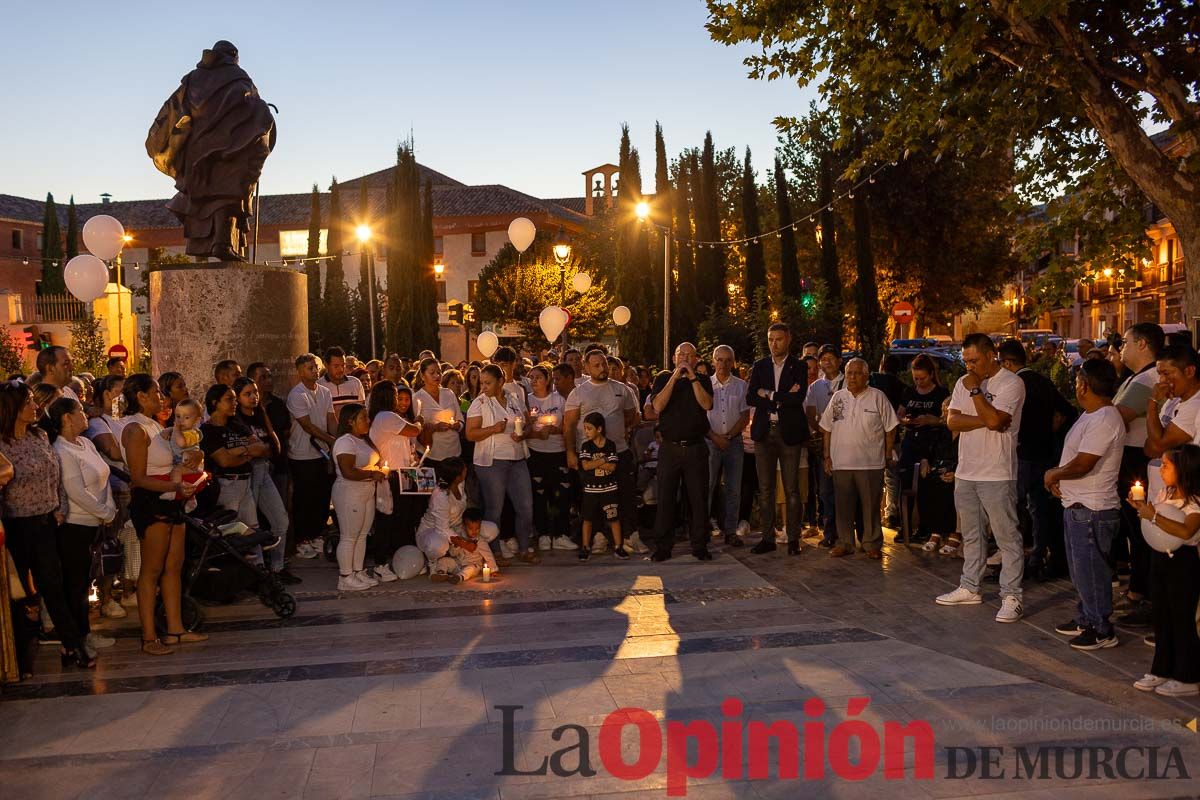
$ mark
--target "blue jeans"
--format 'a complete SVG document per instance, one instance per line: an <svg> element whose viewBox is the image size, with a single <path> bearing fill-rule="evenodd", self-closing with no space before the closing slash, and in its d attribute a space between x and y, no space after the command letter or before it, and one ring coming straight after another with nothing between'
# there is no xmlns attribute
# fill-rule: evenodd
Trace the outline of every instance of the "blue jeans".
<svg viewBox="0 0 1200 800"><path fill-rule="evenodd" d="M1085 507L1064 508L1065 543L1071 579L1079 595L1075 620L1081 627L1092 627L1101 635L1112 634L1113 628L1109 619L1112 612L1111 568L1107 559L1120 527L1120 509L1093 511Z"/></svg>
<svg viewBox="0 0 1200 800"><path fill-rule="evenodd" d="M1000 576L1000 593L1002 597L1011 596L1021 599L1024 562L1023 540L1017 524L1016 505L1016 481L974 481L956 478L954 490L955 505L960 518L963 540L962 550L964 561L960 586L978 594L987 559L987 542L984 532L985 521L989 525L1002 555L1002 566Z"/></svg>
<svg viewBox="0 0 1200 800"><path fill-rule="evenodd" d="M474 466L483 499L485 520L499 525L504 507L505 495L511 501L515 516L515 530L521 553L528 549L533 528L532 485L527 465L525 460L507 460L495 459L491 466Z"/></svg>
<svg viewBox="0 0 1200 800"><path fill-rule="evenodd" d="M741 436L731 439L725 450L720 450L711 440L707 442L709 457L709 497L717 496L717 489L723 476L724 488L721 494L721 517L718 521L722 532L727 537L733 535L737 528L740 507L742 474L744 455Z"/></svg>
<svg viewBox="0 0 1200 800"><path fill-rule="evenodd" d="M253 460L250 485L252 494L258 509L267 519L272 533L280 537L281 543L269 552L270 567L274 571L283 570L289 521L286 507L271 473L271 466L269 460L261 458Z"/></svg>

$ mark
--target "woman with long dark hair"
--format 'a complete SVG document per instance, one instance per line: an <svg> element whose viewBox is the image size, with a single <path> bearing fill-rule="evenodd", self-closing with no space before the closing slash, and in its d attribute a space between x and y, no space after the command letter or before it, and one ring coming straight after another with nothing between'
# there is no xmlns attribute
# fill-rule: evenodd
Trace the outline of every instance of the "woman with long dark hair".
<svg viewBox="0 0 1200 800"><path fill-rule="evenodd" d="M166 655L175 651L168 645L206 641L208 635L184 631L181 613L181 573L184 554L184 501L195 493L193 484L153 477L171 474L174 465L172 450L155 418L162 411L165 401L157 383L147 374L140 373L127 377L123 391L127 418L120 437L132 485L131 517L141 543L141 568L137 586L139 619L142 627L142 652L153 655ZM167 635L160 641L155 628L155 605L160 592L167 620ZM193 462L188 467L197 471L202 464Z"/></svg>
<svg viewBox="0 0 1200 800"><path fill-rule="evenodd" d="M81 668L93 668L96 662L87 652L85 639L65 593L63 567L58 548L57 527L63 520L66 497L62 487L60 462L45 432L36 426L38 411L31 391L24 383L10 382L0 385L0 452L13 466L14 476L0 494L7 545L27 595L32 595L35 586L50 615L63 646L62 659L64 667L72 663Z"/></svg>
<svg viewBox="0 0 1200 800"><path fill-rule="evenodd" d="M461 455L462 449L458 433L464 428L463 415L458 399L451 390L442 386L442 370L437 359L428 356L419 363L416 378L422 387L414 392L418 415L423 419L424 431L421 440L426 449L425 466L436 468L437 463L449 457Z"/></svg>
<svg viewBox="0 0 1200 800"><path fill-rule="evenodd" d="M339 570L338 591L358 591L376 586L378 582L364 571L367 538L375 516L377 483L387 478L388 468L382 464L379 452L369 436L371 422L365 407L353 402L343 406L339 413L338 438L334 444L333 455L336 466L336 477L332 492L332 500L339 526L340 536L337 551Z"/></svg>
<svg viewBox="0 0 1200 800"><path fill-rule="evenodd" d="M368 416L371 421L369 437L378 449L383 463L389 468L387 495L379 499L370 545L377 578L385 583L398 579L390 567L392 556L401 547L415 544L416 523L425 510L428 500L423 496L401 493L398 470L413 466L413 445L422 428L416 421L412 392L409 388L384 380L373 385L368 404ZM384 492L383 486L377 492Z"/></svg>
<svg viewBox="0 0 1200 800"><path fill-rule="evenodd" d="M174 424L174 410L177 405L184 400L190 399L189 389L183 376L177 372L169 371L162 374L159 379L159 386L164 398L164 402L159 413L159 422L168 428Z"/></svg>
<svg viewBox="0 0 1200 800"><path fill-rule="evenodd" d="M54 449L60 459L63 484L68 502L65 521L58 528L57 542L62 571L63 590L67 606L91 656L97 646L111 646L115 641L110 637L102 637L91 634L88 616L88 598L91 581L91 547L97 540L102 527L117 517L117 507L109 485L110 469L90 440L84 436L88 423L81 404L72 398L64 397L54 402L48 410L45 426Z"/></svg>
<svg viewBox="0 0 1200 800"><path fill-rule="evenodd" d="M269 448L269 456L255 456L251 461L250 495L258 511L267 517L271 532L280 538L280 544L270 551L269 569L278 574L283 583L293 584L299 583L300 579L290 573L285 567L284 553L289 521L286 507L271 474L271 457L279 454L280 442L265 411L260 404L260 392L256 382L247 377L236 378L232 386L237 404L236 420Z"/></svg>

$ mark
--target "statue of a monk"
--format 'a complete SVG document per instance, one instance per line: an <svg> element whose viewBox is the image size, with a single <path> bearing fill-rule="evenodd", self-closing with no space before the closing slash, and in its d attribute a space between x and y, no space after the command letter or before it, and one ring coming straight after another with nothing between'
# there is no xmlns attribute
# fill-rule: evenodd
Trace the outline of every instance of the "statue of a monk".
<svg viewBox="0 0 1200 800"><path fill-rule="evenodd" d="M177 193L166 206L183 223L187 255L214 257L224 261L245 261L254 193L263 166L276 141L275 119L247 73L238 66L238 50L231 42L221 40L205 51L197 67L183 78L180 86L161 107L146 140L146 150L160 171L174 178Z"/></svg>

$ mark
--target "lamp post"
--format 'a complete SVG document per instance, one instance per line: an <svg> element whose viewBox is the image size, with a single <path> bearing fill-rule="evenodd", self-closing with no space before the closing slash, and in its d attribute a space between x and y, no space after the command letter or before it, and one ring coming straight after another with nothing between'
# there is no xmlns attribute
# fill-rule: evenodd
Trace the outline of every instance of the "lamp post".
<svg viewBox="0 0 1200 800"><path fill-rule="evenodd" d="M556 262L560 270L560 288L561 306L565 308L567 304L567 299L565 279L566 269L571 257L572 249L569 238L565 233L564 229L560 226L552 250ZM566 328L564 327L561 337L564 350L567 340Z"/></svg>
<svg viewBox="0 0 1200 800"><path fill-rule="evenodd" d="M670 362L670 276L670 253L671 231L670 222L667 226L660 228L663 238L663 344L663 362L664 368L669 368ZM651 209L649 203L642 199L635 207L635 212L638 219L644 222L649 219Z"/></svg>
<svg viewBox="0 0 1200 800"><path fill-rule="evenodd" d="M122 255L119 251L115 260L118 308L118 343L123 346L123 308L122 287L123 283L122 274ZM133 239L132 235L127 232L122 236L123 243L123 247L129 245Z"/></svg>
<svg viewBox="0 0 1200 800"><path fill-rule="evenodd" d="M377 351L376 344L376 332L375 289L373 270L374 263L373 250L370 243L373 232L368 224L359 224L356 229L356 235L361 245L366 248L367 260L367 288L368 310L370 326L370 359L374 359Z"/></svg>

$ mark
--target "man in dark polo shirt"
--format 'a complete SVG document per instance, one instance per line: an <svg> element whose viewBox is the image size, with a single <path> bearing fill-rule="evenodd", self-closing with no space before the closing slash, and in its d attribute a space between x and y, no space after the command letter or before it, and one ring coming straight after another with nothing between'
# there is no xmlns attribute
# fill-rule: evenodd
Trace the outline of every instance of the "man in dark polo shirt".
<svg viewBox="0 0 1200 800"><path fill-rule="evenodd" d="M652 560L659 562L671 558L680 483L684 485L690 512L690 542L693 555L700 561L712 560L712 556L708 550L708 454L706 440L709 424L707 413L713 407L713 389L709 377L695 373L699 353L693 344L686 342L677 346L674 355L676 369L659 373L653 385L653 407L658 416L658 429L662 436L657 473L658 510L655 522Z"/></svg>

